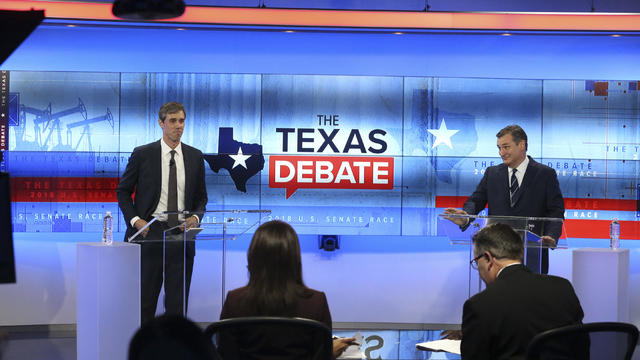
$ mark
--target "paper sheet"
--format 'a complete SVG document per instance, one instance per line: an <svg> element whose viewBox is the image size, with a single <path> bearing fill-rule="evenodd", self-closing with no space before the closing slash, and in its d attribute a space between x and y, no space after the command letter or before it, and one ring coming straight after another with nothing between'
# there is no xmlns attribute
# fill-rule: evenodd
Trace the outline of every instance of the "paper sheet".
<svg viewBox="0 0 640 360"><path fill-rule="evenodd" d="M361 345L352 345L346 348L346 350L336 359L356 359L360 360L366 358L362 351L361 346L363 342L363 335L358 331L353 337L355 338L354 342Z"/></svg>
<svg viewBox="0 0 640 360"><path fill-rule="evenodd" d="M430 341L416 344L416 348L423 350L430 351L443 352L442 351L460 355L461 353L460 348L461 340L440 339L442 340Z"/></svg>

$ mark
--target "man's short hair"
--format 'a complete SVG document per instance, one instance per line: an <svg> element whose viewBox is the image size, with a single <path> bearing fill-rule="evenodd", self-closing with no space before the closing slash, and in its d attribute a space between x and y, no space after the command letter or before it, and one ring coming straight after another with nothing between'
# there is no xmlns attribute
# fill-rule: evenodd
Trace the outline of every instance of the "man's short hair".
<svg viewBox="0 0 640 360"><path fill-rule="evenodd" d="M165 119L167 114L171 114L176 113L182 111L186 117L186 111L184 107L181 103L175 102L168 102L164 104L163 104L159 110L159 119L164 122Z"/></svg>
<svg viewBox="0 0 640 360"><path fill-rule="evenodd" d="M501 223L494 223L484 227L473 236L472 240L477 254L479 255L484 252L487 251L496 258L503 258L522 261L524 253L524 245L523 240L520 236L511 226Z"/></svg>
<svg viewBox="0 0 640 360"><path fill-rule="evenodd" d="M515 143L518 144L523 140L525 141L525 149L528 149L528 143L527 136L524 130L518 125L510 125L505 127L499 131L496 135L497 138L500 138L510 133Z"/></svg>

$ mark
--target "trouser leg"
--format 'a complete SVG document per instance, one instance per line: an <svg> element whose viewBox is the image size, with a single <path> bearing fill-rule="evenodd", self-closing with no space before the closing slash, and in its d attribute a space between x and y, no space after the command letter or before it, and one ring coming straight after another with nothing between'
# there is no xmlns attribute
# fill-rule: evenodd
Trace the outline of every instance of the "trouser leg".
<svg viewBox="0 0 640 360"><path fill-rule="evenodd" d="M162 266L162 246L158 243L143 243L141 246L141 323L143 324L152 319L155 315L158 298L162 284L163 279Z"/></svg>
<svg viewBox="0 0 640 360"><path fill-rule="evenodd" d="M178 241L179 242L167 244L165 254L165 312L170 313L186 315L190 285L192 275L194 258L192 254L187 254L182 242Z"/></svg>
<svg viewBox="0 0 640 360"><path fill-rule="evenodd" d="M526 266L534 273L547 274L549 266L548 255L548 249L535 247L531 247L527 249L527 253L525 261Z"/></svg>

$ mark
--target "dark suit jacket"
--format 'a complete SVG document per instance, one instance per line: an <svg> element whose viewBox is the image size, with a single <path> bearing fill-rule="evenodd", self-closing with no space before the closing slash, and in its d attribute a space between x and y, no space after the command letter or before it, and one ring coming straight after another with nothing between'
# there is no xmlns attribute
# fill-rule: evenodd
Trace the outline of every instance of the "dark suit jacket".
<svg viewBox="0 0 640 360"><path fill-rule="evenodd" d="M537 162L530 157L521 186L516 194L516 202L514 207L510 207L510 196L508 178L508 167L504 164L488 167L482 179L474 192L465 202L463 208L467 213L476 215L488 205L488 215L564 218L564 202L555 170ZM537 223L532 231L539 235L548 235L557 240L563 231L561 223L552 223L548 222L545 224ZM548 250L544 248L542 255L541 272L546 273L548 269ZM530 266L538 264L530 264L532 258L528 256L527 263Z"/></svg>
<svg viewBox="0 0 640 360"><path fill-rule="evenodd" d="M152 220L152 214L159 202L161 189L161 140L137 147L133 151L126 168L121 178L116 191L119 205L127 225L127 230L125 234L125 241L138 230L130 225L130 220L137 216L147 221ZM201 220L208 200L206 191L204 165L201 151L183 143L181 143L184 163L185 179L184 209L198 215ZM188 254L193 255L195 247L191 241L187 248ZM131 197L135 191L135 198Z"/></svg>
<svg viewBox="0 0 640 360"><path fill-rule="evenodd" d="M512 265L504 269L493 284L467 300L464 305L463 311L461 351L463 360L479 360L524 359L527 347L530 341L536 334L550 329L581 322L583 318L583 311L572 286L566 279L554 276L535 274L522 265Z"/></svg>
<svg viewBox="0 0 640 360"><path fill-rule="evenodd" d="M253 359L246 354L255 353L258 349L263 353L272 354L272 356L264 355L259 359L304 359L308 358L303 350L308 342L314 340L305 338L305 334L301 334L290 329L275 329L253 328L248 332L243 332L242 335L230 334L219 336L218 346L220 354L223 359ZM299 297L294 316L319 321L332 328L332 321L325 293L310 289L308 297ZM247 288L243 287L231 291L228 293L221 312L220 319L250 316L257 314L251 314L246 302Z"/></svg>

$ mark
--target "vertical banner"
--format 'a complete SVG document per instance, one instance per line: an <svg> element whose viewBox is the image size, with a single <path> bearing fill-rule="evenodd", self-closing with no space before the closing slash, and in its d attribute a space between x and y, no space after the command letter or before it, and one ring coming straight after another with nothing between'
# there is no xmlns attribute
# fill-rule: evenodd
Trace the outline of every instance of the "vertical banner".
<svg viewBox="0 0 640 360"><path fill-rule="evenodd" d="M8 129L9 107L9 71L1 71L0 74L0 150L4 151L8 149Z"/></svg>
<svg viewBox="0 0 640 360"><path fill-rule="evenodd" d="M9 71L1 71L0 74L0 151L3 151L0 155L0 171L5 171L4 153L2 153L8 149L8 130L9 108Z"/></svg>

